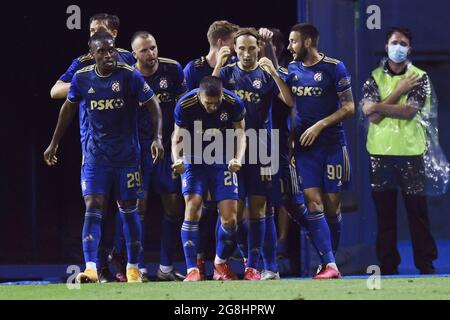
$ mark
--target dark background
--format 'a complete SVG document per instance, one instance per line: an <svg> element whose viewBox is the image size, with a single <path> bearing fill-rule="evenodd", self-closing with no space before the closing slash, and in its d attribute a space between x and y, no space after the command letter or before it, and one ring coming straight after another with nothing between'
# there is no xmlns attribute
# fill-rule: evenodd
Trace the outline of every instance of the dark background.
<svg viewBox="0 0 450 320"><path fill-rule="evenodd" d="M63 263L78 260L81 249L80 238L84 209L79 182L81 154L79 141L78 122L74 122L60 144L58 165L50 169L44 164L42 154L50 141L62 101L51 100L49 93L53 84L66 69L73 59L87 52L88 22L91 15L102 12L117 14L122 19L116 46L130 50L130 38L136 30L149 30L157 40L160 56L175 59L184 66L188 61L207 54L209 47L206 36L209 25L216 20L225 19L242 26L254 26L279 27L287 35L290 28L296 21L296 1L278 2L266 7L259 1L229 1L225 2L205 1L138 1L132 0L120 2L98 1L42 1L13 3L4 14L2 24L3 36L2 57L8 74L2 81L2 90L7 99L2 105L2 134L3 150L1 157L3 171L1 176L0 263ZM75 3L81 8L82 30L68 30L66 26L66 7ZM152 198L155 202L150 213L151 228L148 239L157 241L159 224L160 208L157 198Z"/></svg>

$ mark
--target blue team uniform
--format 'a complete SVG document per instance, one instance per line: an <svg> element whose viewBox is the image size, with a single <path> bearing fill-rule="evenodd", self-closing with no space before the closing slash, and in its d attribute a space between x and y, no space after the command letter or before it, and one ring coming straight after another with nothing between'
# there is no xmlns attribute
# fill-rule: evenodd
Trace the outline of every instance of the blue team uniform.
<svg viewBox="0 0 450 320"><path fill-rule="evenodd" d="M87 127L81 175L81 183L83 195L99 194L108 195L113 187L116 200L130 200L142 197L141 180L139 168L140 156L140 149L137 126L137 109L140 103L144 103L152 98L154 94L150 87L145 82L140 73L128 65L121 63L117 63L117 67L110 76L104 77L97 74L95 64L79 70L73 78L67 99L72 102L83 102L87 118Z"/></svg>
<svg viewBox="0 0 450 320"><path fill-rule="evenodd" d="M259 141L257 149L259 155L259 148L264 148L263 153L270 155L270 151L271 111L272 100L280 93L275 82L269 73L258 67L254 70L250 71L243 70L235 63L222 67L220 75L223 81L224 87L232 91L244 101L246 112L245 121L246 129L263 129L267 130L267 136L263 136L257 131L257 136ZM271 164L262 164L258 155L256 163L251 163L250 156L255 157L249 151L252 146L247 144L245 163L242 168L238 173L240 184L240 197L244 198L245 196L258 195L268 196L272 185Z"/></svg>
<svg viewBox="0 0 450 320"><path fill-rule="evenodd" d="M179 175L175 174L171 167L173 163L170 155L171 145L171 137L174 126L174 110L177 99L187 91L182 68L180 64L174 60L164 58L160 57L158 69L153 75L144 78L146 82L153 90L159 102L162 114L163 128L162 127L163 139L163 146L166 151L164 158L158 164L154 165L150 147L153 140L151 125L151 118L147 109L143 108L139 109L138 118L139 136L142 152L141 166L143 179L143 188L145 192L151 187L156 192L160 194L181 192L181 184Z"/></svg>
<svg viewBox="0 0 450 320"><path fill-rule="evenodd" d="M191 148L191 154L183 154L186 171L182 175L182 189L183 195L197 194L202 195L206 195L209 189L213 201L219 201L227 199L238 199L238 186L237 175L228 171L228 158L226 158L226 150L217 150L215 156L221 160L212 164L200 163L196 163L194 159L200 157L194 153L195 148ZM224 98L216 113L209 114L201 104L198 97L198 89L194 89L182 97L175 107L174 116L176 125L189 131L191 137L194 137L194 121L201 121L203 131L210 130L220 130L222 137L226 136L225 129L233 129L233 123L242 121L245 116L245 108L242 101L238 97L228 90L224 89ZM209 142L203 142L202 151L209 145Z"/></svg>
<svg viewBox="0 0 450 320"><path fill-rule="evenodd" d="M203 56L199 58L188 62L183 71L186 81L187 88L189 91L199 87L200 81L206 76L210 76L213 72L214 68L210 67L206 59L207 58ZM227 64L234 63L237 57L233 56L227 60Z"/></svg>
<svg viewBox="0 0 450 320"><path fill-rule="evenodd" d="M90 53L88 53L77 58L73 60L71 64L67 70L60 76L59 80L67 83L71 82L73 77L76 72L88 66L95 64L95 60ZM84 109L83 102L80 103L79 114L80 136L81 140L82 152L84 155L84 148L86 139L87 127L86 123L87 119ZM123 49L117 48L118 55L117 56L117 61L128 64L128 65L132 65L136 62L131 52Z"/></svg>
<svg viewBox="0 0 450 320"><path fill-rule="evenodd" d="M297 172L301 179L303 188L319 187L325 192L337 192L350 187L350 164L346 146L346 138L342 123L338 123L323 130L311 147L301 147L298 142L301 135L305 130L320 120L330 115L338 110L339 106L338 94L351 89L351 77L343 63L338 60L323 56L319 62L311 66L304 66L301 62L293 61L288 66L289 77L287 81L294 95L297 114L295 121L295 136L296 146L295 155Z"/></svg>
<svg viewBox="0 0 450 320"><path fill-rule="evenodd" d="M272 129L279 129L279 135L280 169L277 174L274 175L272 188L270 196L270 201L271 205L277 207L286 205L290 203L297 204L304 204L304 198L295 168L291 163L289 157L289 148L288 143L291 132L291 108L279 99L274 99L272 107ZM278 71L279 76L285 81L287 80L288 74L287 69L280 67Z"/></svg>

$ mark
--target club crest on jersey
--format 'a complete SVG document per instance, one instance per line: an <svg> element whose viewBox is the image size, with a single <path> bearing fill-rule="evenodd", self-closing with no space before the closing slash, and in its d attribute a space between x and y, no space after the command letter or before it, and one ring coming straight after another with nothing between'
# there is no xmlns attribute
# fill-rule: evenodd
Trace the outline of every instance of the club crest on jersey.
<svg viewBox="0 0 450 320"><path fill-rule="evenodd" d="M159 84L160 88L163 89L167 89L168 87L168 82L166 78L161 78Z"/></svg>
<svg viewBox="0 0 450 320"><path fill-rule="evenodd" d="M320 82L322 79L322 72L319 71L314 74L314 79L316 82Z"/></svg>
<svg viewBox="0 0 450 320"><path fill-rule="evenodd" d="M262 81L259 79L254 79L252 83L253 87L256 89L261 89L262 85Z"/></svg>
<svg viewBox="0 0 450 320"><path fill-rule="evenodd" d="M220 115L220 121L224 122L228 120L228 113L226 112L222 112Z"/></svg>
<svg viewBox="0 0 450 320"><path fill-rule="evenodd" d="M118 81L113 81L112 86L112 88L111 86L113 92L120 92L120 82Z"/></svg>

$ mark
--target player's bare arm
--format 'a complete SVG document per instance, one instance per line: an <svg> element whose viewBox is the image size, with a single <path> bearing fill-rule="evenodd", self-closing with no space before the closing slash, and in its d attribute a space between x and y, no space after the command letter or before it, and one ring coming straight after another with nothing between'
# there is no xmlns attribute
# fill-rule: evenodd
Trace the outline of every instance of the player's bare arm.
<svg viewBox="0 0 450 320"><path fill-rule="evenodd" d="M278 87L280 92L278 96L278 98L291 108L294 107L294 99L290 89L288 85L279 77L271 60L266 57L263 57L258 61L259 65L271 75L275 81Z"/></svg>
<svg viewBox="0 0 450 320"><path fill-rule="evenodd" d="M230 161L228 167L231 172L234 172L239 171L242 165L242 160L244 156L246 148L245 124L246 123L244 119L240 121L239 122L233 123L233 127L235 130L237 138L237 149L236 153L235 158Z"/></svg>
<svg viewBox="0 0 450 320"><path fill-rule="evenodd" d="M180 132L181 128L176 124L174 124L174 131L172 137L171 144L171 148L173 160L173 164L172 167L173 171L179 174L180 174L184 173L185 169L182 159L182 153L181 155L183 141Z"/></svg>
<svg viewBox="0 0 450 320"><path fill-rule="evenodd" d="M329 116L319 121L309 128L301 135L300 140L300 144L303 146L311 146L320 134L325 128L333 125L342 121L346 118L353 114L355 109L353 97L351 88L350 88L338 94L339 99L341 107L335 112Z"/></svg>
<svg viewBox="0 0 450 320"><path fill-rule="evenodd" d="M57 164L57 160L56 153L60 141L73 119L74 118L79 105L79 103L74 103L66 100L62 106L59 115L57 124L51 141L44 153L44 160L48 166L52 166Z"/></svg>
<svg viewBox="0 0 450 320"><path fill-rule="evenodd" d="M67 96L70 88L70 84L69 82L65 82L61 80L57 80L56 82L51 89L50 94L51 98L54 99L65 99Z"/></svg>
<svg viewBox="0 0 450 320"><path fill-rule="evenodd" d="M217 62L213 71L212 75L218 77L220 77L220 71L222 67L223 67L227 60L231 55L231 50L229 47L225 46L224 46L219 50L218 55Z"/></svg>
<svg viewBox="0 0 450 320"><path fill-rule="evenodd" d="M151 116L151 122L153 133L154 140L151 145L151 150L153 159L153 163L158 163L164 156L164 149L162 145L162 115L160 107L158 101L154 95L150 100L146 102L143 106L147 108Z"/></svg>

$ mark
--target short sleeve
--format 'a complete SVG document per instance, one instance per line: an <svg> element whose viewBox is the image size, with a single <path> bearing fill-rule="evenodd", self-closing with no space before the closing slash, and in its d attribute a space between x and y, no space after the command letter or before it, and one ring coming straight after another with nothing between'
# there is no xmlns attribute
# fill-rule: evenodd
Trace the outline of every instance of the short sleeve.
<svg viewBox="0 0 450 320"><path fill-rule="evenodd" d="M82 100L82 96L80 88L79 79L79 78L78 74L75 74L72 79L68 94L67 96L67 100L74 103L76 102L80 102Z"/></svg>
<svg viewBox="0 0 450 320"><path fill-rule="evenodd" d="M184 73L182 68L180 64L178 62L176 66L175 81L175 93L178 97L182 95L188 91L187 83L186 82Z"/></svg>
<svg viewBox="0 0 450 320"><path fill-rule="evenodd" d="M141 74L135 69L132 72L132 89L133 91L136 95L140 103L143 104L150 100L154 95L153 91L150 87L145 81Z"/></svg>
<svg viewBox="0 0 450 320"><path fill-rule="evenodd" d="M243 120L245 117L246 111L244 103L239 97L236 97L234 108L232 110L231 119L233 123L239 122Z"/></svg>
<svg viewBox="0 0 450 320"><path fill-rule="evenodd" d="M336 66L336 78L335 82L336 92L339 93L343 92L351 88L351 77L343 62L339 62Z"/></svg>
<svg viewBox="0 0 450 320"><path fill-rule="evenodd" d="M187 122L185 118L186 116L184 112L183 113L183 108L180 103L177 103L174 109L174 120L177 126L181 127L185 127Z"/></svg>
<svg viewBox="0 0 450 320"><path fill-rule="evenodd" d="M71 82L74 75L77 71L83 68L83 63L81 63L78 57L77 59L74 59L71 64L68 68L59 78L59 80L64 82L69 83Z"/></svg>
<svg viewBox="0 0 450 320"><path fill-rule="evenodd" d="M185 82L186 80L186 84L187 90L191 90L195 89L193 80L194 80L192 68L193 64L193 62L189 62L185 67L183 71Z"/></svg>

